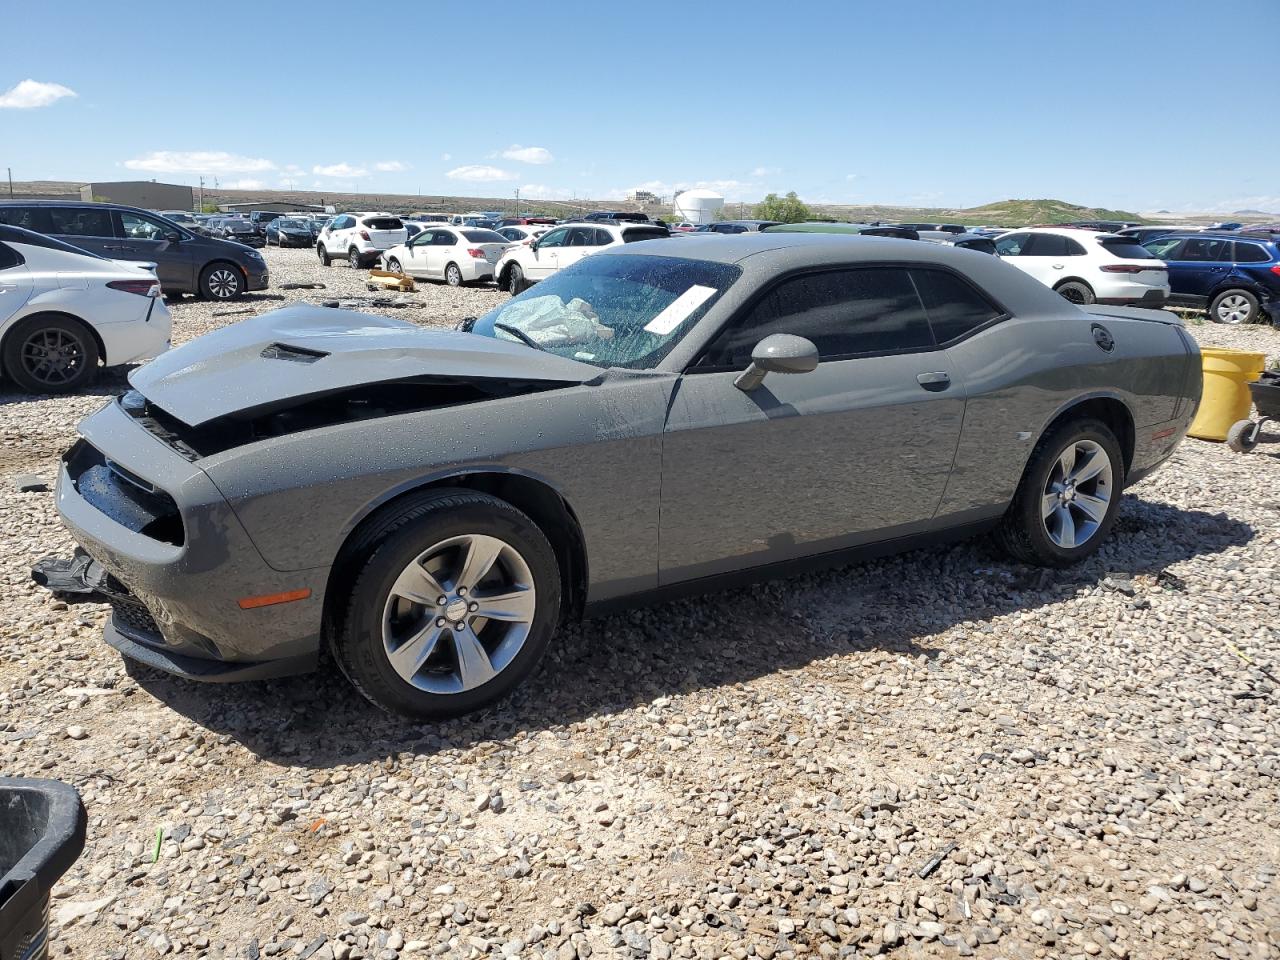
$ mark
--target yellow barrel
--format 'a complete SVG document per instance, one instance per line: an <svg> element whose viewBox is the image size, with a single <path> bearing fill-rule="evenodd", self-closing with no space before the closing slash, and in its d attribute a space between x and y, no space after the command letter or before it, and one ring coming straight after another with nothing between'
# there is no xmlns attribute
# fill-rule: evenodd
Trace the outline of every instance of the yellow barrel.
<svg viewBox="0 0 1280 960"><path fill-rule="evenodd" d="M1202 439L1221 441L1225 440L1229 429L1237 421L1248 419L1252 404L1252 399L1247 384L1258 379L1265 366L1265 354L1221 348L1202 347L1203 392L1199 409L1188 431L1189 435Z"/></svg>

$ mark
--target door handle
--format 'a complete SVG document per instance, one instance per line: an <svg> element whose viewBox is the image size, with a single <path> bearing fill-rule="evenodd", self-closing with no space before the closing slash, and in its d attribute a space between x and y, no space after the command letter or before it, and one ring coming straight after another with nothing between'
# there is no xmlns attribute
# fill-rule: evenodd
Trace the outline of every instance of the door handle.
<svg viewBox="0 0 1280 960"><path fill-rule="evenodd" d="M946 389L950 383L949 373L942 371L937 371L918 374L916 378L918 383L927 390L934 391L940 391Z"/></svg>
<svg viewBox="0 0 1280 960"><path fill-rule="evenodd" d="M1065 265L1061 264L1053 264L1052 267L1054 269L1063 269Z"/></svg>

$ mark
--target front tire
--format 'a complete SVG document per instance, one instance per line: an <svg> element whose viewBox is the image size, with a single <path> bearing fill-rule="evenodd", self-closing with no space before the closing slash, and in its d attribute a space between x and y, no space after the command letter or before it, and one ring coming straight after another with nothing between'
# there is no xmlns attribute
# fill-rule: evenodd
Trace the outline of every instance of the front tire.
<svg viewBox="0 0 1280 960"><path fill-rule="evenodd" d="M324 245L322 243L317 245L316 250L321 266L328 267L331 265L331 259Z"/></svg>
<svg viewBox="0 0 1280 960"><path fill-rule="evenodd" d="M1078 281L1068 281L1058 285L1055 289L1063 298L1078 305L1094 304L1096 298L1094 291L1085 283Z"/></svg>
<svg viewBox="0 0 1280 960"><path fill-rule="evenodd" d="M387 267L388 271L398 273L403 273L400 262L396 258L392 258L387 261Z"/></svg>
<svg viewBox="0 0 1280 960"><path fill-rule="evenodd" d="M1252 421L1246 419L1238 421L1229 428L1225 441L1228 447L1233 451L1239 453L1249 453L1258 445L1258 438L1256 430L1257 425Z"/></svg>
<svg viewBox="0 0 1280 960"><path fill-rule="evenodd" d="M1118 509L1123 486L1124 464L1119 443L1109 428L1098 419L1085 418L1063 422L1050 430L1036 445L1014 497L996 533L1000 545L1016 560L1040 566L1067 567L1092 555L1109 534Z"/></svg>
<svg viewBox="0 0 1280 960"><path fill-rule="evenodd" d="M412 497L367 529L344 553L353 585L330 630L330 645L338 665L360 693L385 711L417 719L448 717L470 712L500 699L532 673L555 632L560 610L560 576L555 554L546 537L530 518L507 502L485 494L456 489L428 491Z"/></svg>
<svg viewBox="0 0 1280 960"><path fill-rule="evenodd" d="M94 336L82 322L70 317L55 315L36 315L20 321L9 332L4 341L3 366L9 377L25 392L53 394L70 393L88 384L97 376L100 353Z"/></svg>
<svg viewBox="0 0 1280 960"><path fill-rule="evenodd" d="M506 282L507 289L512 296L516 296L525 290L527 286L522 269L519 264L513 264L508 268Z"/></svg>
<svg viewBox="0 0 1280 960"><path fill-rule="evenodd" d="M234 299L242 294L245 289L244 277L237 268L228 263L214 263L205 267L201 274L199 283L202 296L207 299L222 301Z"/></svg>
<svg viewBox="0 0 1280 960"><path fill-rule="evenodd" d="M1257 322L1260 311L1260 304L1257 296L1248 290L1232 289L1219 293L1212 301L1208 312L1209 318L1214 322L1230 325L1251 324Z"/></svg>

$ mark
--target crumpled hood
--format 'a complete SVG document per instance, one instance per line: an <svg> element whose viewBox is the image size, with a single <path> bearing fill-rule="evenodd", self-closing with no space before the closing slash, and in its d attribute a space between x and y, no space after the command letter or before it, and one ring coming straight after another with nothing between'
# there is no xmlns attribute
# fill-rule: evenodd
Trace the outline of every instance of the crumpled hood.
<svg viewBox="0 0 1280 960"><path fill-rule="evenodd" d="M275 311L225 327L165 353L130 374L129 383L149 401L193 428L229 415L252 415L289 402L321 396L363 385L421 377L437 377L449 380L490 380L578 384L600 376L601 369L520 344L463 332L429 329L391 318L330 308L299 306Z"/></svg>

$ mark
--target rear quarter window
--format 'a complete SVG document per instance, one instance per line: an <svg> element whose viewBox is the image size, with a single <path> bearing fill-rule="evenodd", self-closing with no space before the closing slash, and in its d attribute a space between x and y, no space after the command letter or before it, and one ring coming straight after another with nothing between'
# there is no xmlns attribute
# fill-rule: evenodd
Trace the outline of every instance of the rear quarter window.
<svg viewBox="0 0 1280 960"><path fill-rule="evenodd" d="M1104 238L1097 241L1106 251L1114 256L1125 259L1157 259L1154 254L1130 238Z"/></svg>
<svg viewBox="0 0 1280 960"><path fill-rule="evenodd" d="M481 230L467 230L461 231L463 236L467 241L475 243L506 243L508 239L497 232L489 230L479 229Z"/></svg>
<svg viewBox="0 0 1280 960"><path fill-rule="evenodd" d="M937 342L943 344L956 340L976 329L1003 317L1004 313L972 285L954 274L945 271L913 268L910 273L926 309L927 316Z"/></svg>
<svg viewBox="0 0 1280 960"><path fill-rule="evenodd" d="M1262 245L1246 242L1236 241L1234 245L1235 251L1234 262L1241 263L1260 263L1267 262L1273 258Z"/></svg>
<svg viewBox="0 0 1280 960"><path fill-rule="evenodd" d="M670 235L664 228L632 228L624 230L622 235L624 243L628 243L646 240L666 238Z"/></svg>
<svg viewBox="0 0 1280 960"><path fill-rule="evenodd" d="M13 226L20 227L40 233L48 233L52 232L48 208L32 207L0 207L0 223Z"/></svg>
<svg viewBox="0 0 1280 960"><path fill-rule="evenodd" d="M10 269L23 263L23 258L13 249L4 243L0 243L0 270Z"/></svg>

